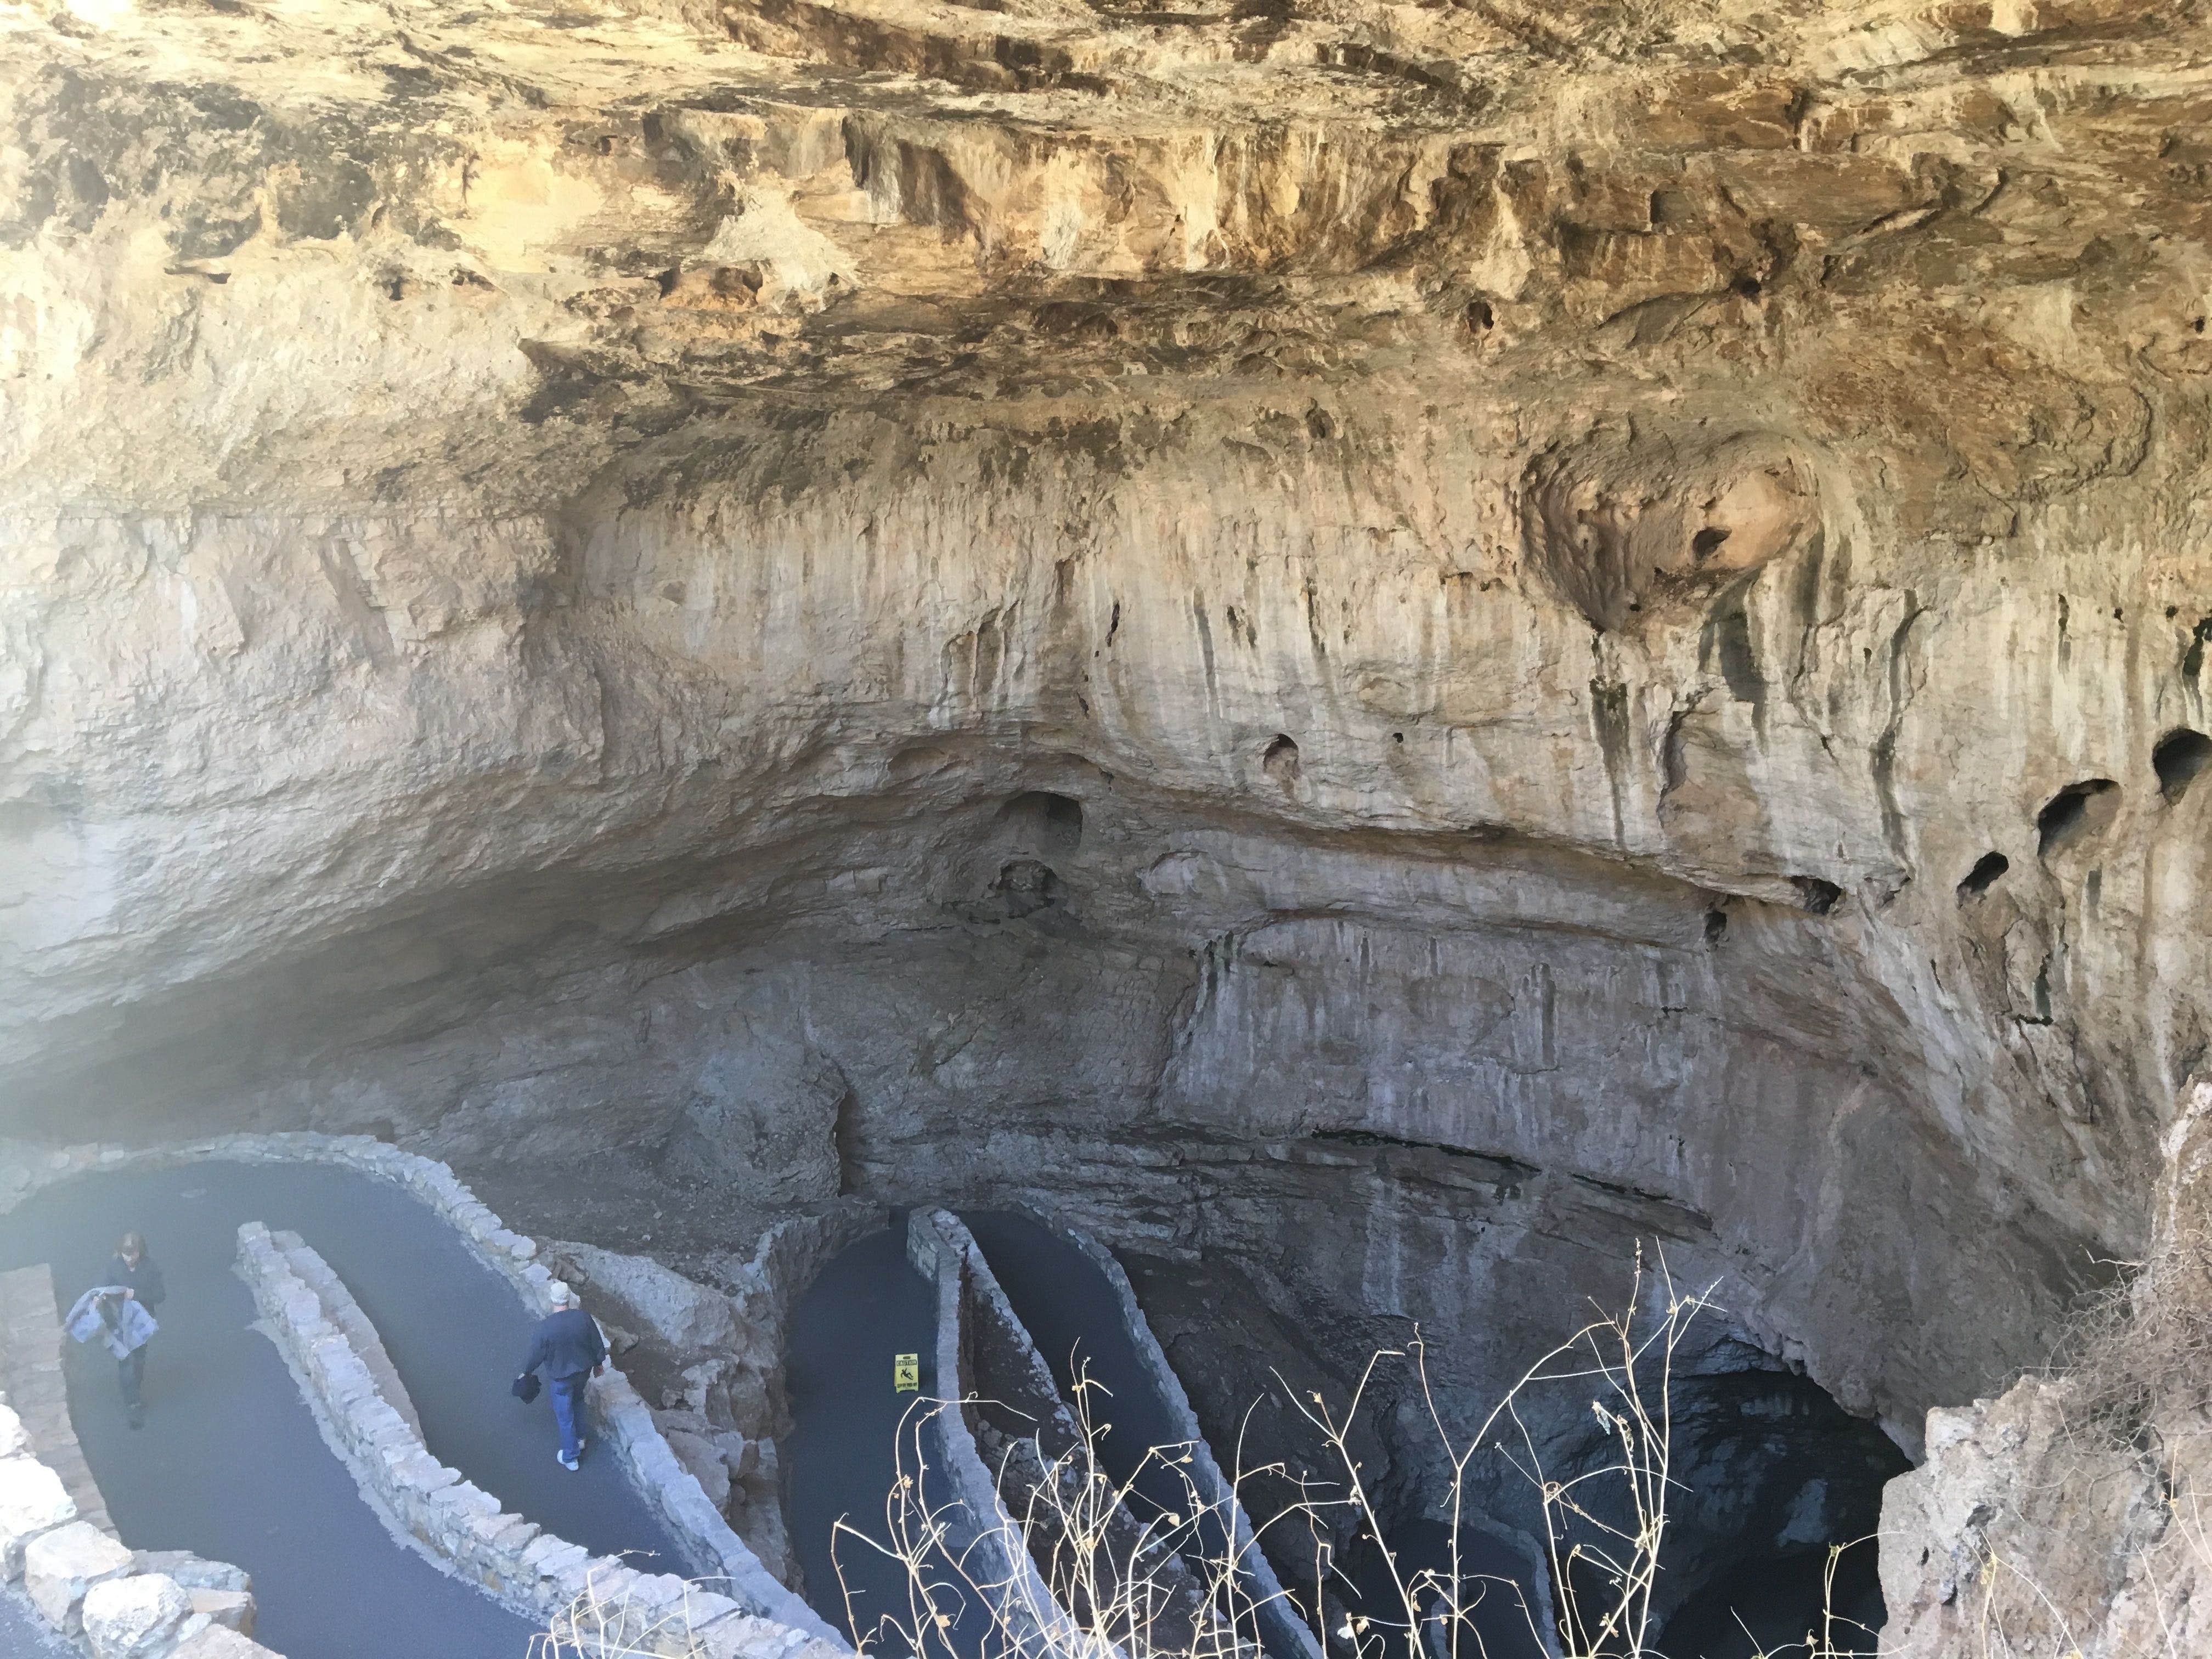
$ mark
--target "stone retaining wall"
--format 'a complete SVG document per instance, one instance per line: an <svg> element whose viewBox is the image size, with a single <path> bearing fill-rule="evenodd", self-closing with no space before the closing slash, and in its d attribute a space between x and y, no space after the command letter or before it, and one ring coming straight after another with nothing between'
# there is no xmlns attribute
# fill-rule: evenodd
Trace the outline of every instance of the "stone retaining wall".
<svg viewBox="0 0 2212 1659"><path fill-rule="evenodd" d="M1181 1382L1152 1332L1125 1271L1111 1252L1086 1234L1033 1213L1030 1218L1069 1241L1097 1267L1114 1290L1121 1323L1190 1458L1184 1467L1201 1503L1230 1517L1234 1530L1233 1548L1257 1608L1261 1632L1270 1655L1322 1659L1321 1644L1283 1587L1271 1563L1258 1545L1249 1517L1239 1500L1234 1481L1222 1471Z"/></svg>
<svg viewBox="0 0 2212 1659"><path fill-rule="evenodd" d="M0 1214L45 1186L83 1174L217 1159L251 1163L317 1162L340 1165L398 1182L456 1227L478 1257L509 1280L533 1315L550 1313L553 1274L537 1261L536 1242L510 1231L446 1165L367 1137L289 1133L227 1135L155 1147L80 1146L55 1150L0 1142ZM750 1610L817 1639L843 1645L842 1639L797 1595L769 1574L674 1454L646 1404L617 1368L611 1364L593 1395L594 1418L603 1440L620 1454L634 1483L657 1510L699 1572L726 1583L732 1596Z"/></svg>
<svg viewBox="0 0 2212 1659"><path fill-rule="evenodd" d="M955 1553L966 1553L966 1576L974 1582L1006 1586L999 1612L1010 1636L1025 1650L1118 1653L1084 1638L1055 1598L1021 1541L977 1442L972 1414L977 1395L972 1349L975 1335L966 1311L975 1279L988 1273L979 1248L955 1215L933 1207L916 1211L908 1219L907 1252L910 1263L934 1285L937 1298L935 1382L943 1407L933 1414L941 1468L975 1526L972 1540L956 1540Z"/></svg>
<svg viewBox="0 0 2212 1659"><path fill-rule="evenodd" d="M94 1659L278 1659L250 1638L254 1607L246 1575L233 1565L205 1561L184 1552L133 1552L121 1542L81 1450L69 1412L61 1346L64 1341L50 1269L43 1265L0 1274L0 1376L9 1386L0 1396L0 1575L21 1584L41 1618Z"/></svg>
<svg viewBox="0 0 2212 1659"><path fill-rule="evenodd" d="M264 1226L251 1222L239 1229L239 1267L272 1334L318 1407L344 1459L365 1490L437 1559L529 1616L548 1624L578 1614L605 1620L604 1634L643 1651L717 1659L830 1659L835 1650L801 1632L750 1613L734 1600L698 1589L678 1576L641 1573L614 1557L595 1558L519 1516L501 1511L498 1501L430 1455L417 1431L384 1395L374 1371L349 1339L346 1328L361 1318L343 1284L307 1246L281 1248Z"/></svg>
<svg viewBox="0 0 2212 1659"><path fill-rule="evenodd" d="M418 1437L422 1436L422 1423L412 1400L374 1325L332 1268L296 1231L272 1231L270 1240L297 1277L319 1298L326 1316L347 1340L368 1371L380 1396L390 1405Z"/></svg>
<svg viewBox="0 0 2212 1659"><path fill-rule="evenodd" d="M58 1475L76 1507L77 1518L112 1537L118 1536L77 1439L68 1402L64 1356L68 1339L61 1328L60 1310L49 1266L42 1264L0 1273L0 1386L41 1461ZM103 1350L92 1357L98 1362L108 1359Z"/></svg>

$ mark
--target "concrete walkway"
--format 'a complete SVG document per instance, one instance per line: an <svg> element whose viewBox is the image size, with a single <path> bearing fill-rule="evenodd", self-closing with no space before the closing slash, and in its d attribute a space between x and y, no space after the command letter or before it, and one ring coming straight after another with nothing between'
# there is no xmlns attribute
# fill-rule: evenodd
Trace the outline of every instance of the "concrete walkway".
<svg viewBox="0 0 2212 1659"><path fill-rule="evenodd" d="M514 1510L594 1553L652 1552L657 1571L687 1571L660 1522L611 1456L594 1449L580 1475L558 1468L548 1406L521 1407L507 1393L533 1323L508 1285L474 1257L445 1221L397 1186L353 1171L310 1165L208 1164L88 1176L47 1189L0 1221L0 1268L50 1261L64 1306L100 1275L119 1231L143 1231L170 1291L147 1371L147 1427L128 1430L110 1361L76 1349L70 1394L80 1439L123 1540L136 1548L184 1548L244 1566L255 1580L261 1640L292 1659L521 1659L530 1624L393 1541L326 1445L275 1347L250 1327L253 1304L232 1270L237 1224L250 1218L298 1231L327 1257L376 1324L422 1414L429 1449Z"/></svg>
<svg viewBox="0 0 2212 1659"><path fill-rule="evenodd" d="M907 1261L902 1224L858 1240L830 1261L793 1307L788 1334L787 1393L794 1427L781 1446L789 1486L790 1532L808 1603L837 1631L849 1627L836 1566L842 1562L854 1594L854 1612L865 1632L881 1613L908 1613L904 1571L848 1538L831 1550L834 1524L842 1517L878 1538L884 1534L885 1500L896 1477L896 1443L902 1419L915 1400L935 1398L935 1290ZM919 1393L896 1393L892 1386L895 1354L919 1355Z"/></svg>

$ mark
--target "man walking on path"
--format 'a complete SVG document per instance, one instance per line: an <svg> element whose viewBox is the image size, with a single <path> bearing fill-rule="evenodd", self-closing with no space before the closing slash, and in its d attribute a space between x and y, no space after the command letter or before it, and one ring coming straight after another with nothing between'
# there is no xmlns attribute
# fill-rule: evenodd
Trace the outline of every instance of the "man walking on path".
<svg viewBox="0 0 2212 1659"><path fill-rule="evenodd" d="M575 1304L574 1294L566 1284L556 1280L551 1291L556 1309L538 1325L521 1376L544 1370L560 1436L557 1460L569 1471L576 1471L588 1439L579 1432L587 1379L604 1371L607 1352L595 1321Z"/></svg>

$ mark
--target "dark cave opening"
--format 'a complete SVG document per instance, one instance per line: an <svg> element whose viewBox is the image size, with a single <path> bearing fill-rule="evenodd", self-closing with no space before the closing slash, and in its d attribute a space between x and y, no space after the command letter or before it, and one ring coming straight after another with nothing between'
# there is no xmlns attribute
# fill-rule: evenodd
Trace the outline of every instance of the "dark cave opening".
<svg viewBox="0 0 2212 1659"><path fill-rule="evenodd" d="M1679 1446L1674 1468L1683 1491L1672 1515L1654 1608L1661 1616L1656 1650L1668 1659L1743 1659L1803 1651L1807 1632L1825 1632L1838 1655L1873 1650L1886 1617L1875 1570L1882 1488L1910 1462L1877 1425L1850 1414L1818 1383L1759 1356L1746 1367L1681 1378L1674 1409Z"/></svg>
<svg viewBox="0 0 2212 1659"><path fill-rule="evenodd" d="M1748 1558L1695 1593L1667 1622L1656 1645L1667 1659L1845 1659L1875 1654L1886 1619L1875 1542L1869 1538L1830 1549L1809 1549Z"/></svg>
<svg viewBox="0 0 2212 1659"><path fill-rule="evenodd" d="M2154 748L2152 760L2163 796L2169 804L2178 803L2200 773L2212 762L2212 737L2188 727L2179 727L2164 736Z"/></svg>
<svg viewBox="0 0 2212 1659"><path fill-rule="evenodd" d="M2054 795L2038 813L2039 854L2046 858L2097 834L2108 825L2118 809L2120 787L2112 779L2093 778L2069 785Z"/></svg>

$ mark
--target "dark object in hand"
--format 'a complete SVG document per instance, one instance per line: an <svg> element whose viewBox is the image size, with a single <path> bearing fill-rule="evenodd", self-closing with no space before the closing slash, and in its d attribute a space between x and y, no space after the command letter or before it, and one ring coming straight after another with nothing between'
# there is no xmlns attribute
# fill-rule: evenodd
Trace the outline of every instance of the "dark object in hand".
<svg viewBox="0 0 2212 1659"><path fill-rule="evenodd" d="M526 1404L533 1402L541 1392L541 1381L534 1372L520 1375L512 1384L511 1391L517 1399Z"/></svg>

